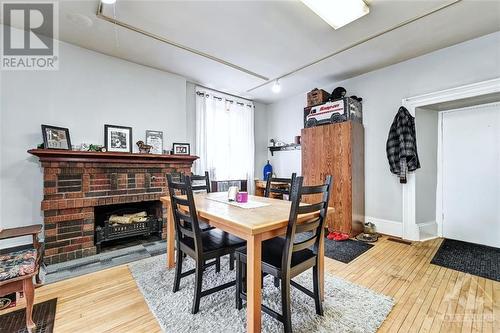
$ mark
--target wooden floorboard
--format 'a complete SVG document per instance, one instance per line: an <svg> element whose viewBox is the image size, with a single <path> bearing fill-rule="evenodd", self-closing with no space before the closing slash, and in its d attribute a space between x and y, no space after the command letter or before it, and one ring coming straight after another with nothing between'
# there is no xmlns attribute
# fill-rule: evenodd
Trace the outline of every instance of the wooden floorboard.
<svg viewBox="0 0 500 333"><path fill-rule="evenodd" d="M500 283L430 264L432 258L441 243L440 239L408 245L389 241L383 236L372 249L348 264L329 259L325 259L325 271L378 292L394 298L396 304L379 331L384 332L476 332L493 333L500 332ZM155 318L149 310L126 265L44 286L36 290L36 303L58 297L55 328L55 332L161 332L160 328ZM23 306L23 300L18 307L0 313L16 310Z"/></svg>

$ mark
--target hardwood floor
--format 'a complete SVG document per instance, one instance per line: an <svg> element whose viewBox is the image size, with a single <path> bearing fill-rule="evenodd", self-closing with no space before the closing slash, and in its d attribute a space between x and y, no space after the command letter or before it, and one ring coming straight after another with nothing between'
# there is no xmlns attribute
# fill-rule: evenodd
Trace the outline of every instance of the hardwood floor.
<svg viewBox="0 0 500 333"><path fill-rule="evenodd" d="M348 265L325 258L326 271L350 281L395 298L397 303L379 331L388 332L500 332L500 283L430 264L431 259L441 243L440 239L409 245L389 241L384 236L373 248ZM40 287L36 292L36 302L43 301L54 297L58 297L55 332L134 332L159 332L160 328L149 310L128 270L127 265Z"/></svg>

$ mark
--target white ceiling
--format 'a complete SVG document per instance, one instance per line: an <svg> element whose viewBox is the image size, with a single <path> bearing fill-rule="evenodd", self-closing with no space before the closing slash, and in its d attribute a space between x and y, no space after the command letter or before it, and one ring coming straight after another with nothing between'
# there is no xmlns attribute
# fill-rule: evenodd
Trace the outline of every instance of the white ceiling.
<svg viewBox="0 0 500 333"><path fill-rule="evenodd" d="M375 0L369 1L370 13L364 17L335 31L299 1L161 1L117 0L116 6L104 5L103 14L141 29L224 60L271 79L278 77L376 34L451 2L434 0L420 1L403 0L393 1ZM280 94L272 94L269 84L254 90L250 90L266 81L217 62L175 47L97 18L96 13L99 2L95 0L82 1L60 1L59 36L61 40L103 53L181 75L193 82L267 103L354 76L480 36L500 30L500 1L483 1L465 0L313 65L281 80L282 90Z"/></svg>

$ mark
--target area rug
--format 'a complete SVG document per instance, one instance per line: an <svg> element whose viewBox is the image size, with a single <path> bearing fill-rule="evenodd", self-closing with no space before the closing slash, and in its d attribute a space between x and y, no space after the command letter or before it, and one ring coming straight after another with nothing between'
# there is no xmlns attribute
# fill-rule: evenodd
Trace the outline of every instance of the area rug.
<svg viewBox="0 0 500 333"><path fill-rule="evenodd" d="M174 270L165 269L166 255L162 255L129 264L129 268L149 307L157 319L162 329L166 332L246 332L246 307L239 311L235 307L235 287L201 298L200 312L195 315L190 314L194 287L194 274L182 279L179 292L173 294L172 289ZM316 316L313 299L292 287L291 297L292 303L292 324L295 332L337 332L341 333L354 332L376 332L393 307L394 301L388 297L330 275L325 274L325 285L324 317ZM227 256L222 261L221 273L216 273L213 266L204 271L203 290L235 279L235 271L229 271ZM280 312L280 290L273 285L272 276L264 279L263 303ZM263 312L262 325L263 332L282 332L282 324ZM293 280L312 290L312 271L306 271ZM194 261L186 259L184 271L194 267Z"/></svg>
<svg viewBox="0 0 500 333"><path fill-rule="evenodd" d="M500 281L500 248L496 248L456 240L444 239L440 247L430 263L437 265L493 280Z"/></svg>
<svg viewBox="0 0 500 333"><path fill-rule="evenodd" d="M352 261L367 251L375 245L366 243L359 241L349 239L344 241L337 241L325 239L325 256L332 259L340 261L344 263L348 263Z"/></svg>
<svg viewBox="0 0 500 333"><path fill-rule="evenodd" d="M40 303L34 305L33 314L33 320L37 326L36 333L52 333L53 331L55 316L57 301L57 297L44 302ZM23 333L27 332L26 325L25 307L16 311L5 314L0 316L0 332L19 333Z"/></svg>

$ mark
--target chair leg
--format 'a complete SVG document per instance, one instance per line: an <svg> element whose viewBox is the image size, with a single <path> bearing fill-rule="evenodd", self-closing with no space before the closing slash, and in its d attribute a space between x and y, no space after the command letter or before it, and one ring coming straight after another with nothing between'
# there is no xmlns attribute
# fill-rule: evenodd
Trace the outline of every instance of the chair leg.
<svg viewBox="0 0 500 333"><path fill-rule="evenodd" d="M177 248L176 263L174 280L173 291L174 293L178 291L179 289L180 282L181 278L183 259L184 257L184 253L180 250L180 246L178 244Z"/></svg>
<svg viewBox="0 0 500 333"><path fill-rule="evenodd" d="M237 260L236 265L236 309L241 310L242 308L242 303L241 294L243 281L242 280L243 276L242 275L242 264L240 260Z"/></svg>
<svg viewBox="0 0 500 333"><path fill-rule="evenodd" d="M36 327L35 323L33 321L32 316L34 300L34 287L33 282L31 278L28 278L23 280L23 290L24 296L26 300L26 324L28 331L28 332L32 332Z"/></svg>
<svg viewBox="0 0 500 333"><path fill-rule="evenodd" d="M278 288L280 287L280 279L278 277L274 277L274 285L277 289Z"/></svg>
<svg viewBox="0 0 500 333"><path fill-rule="evenodd" d="M320 294L319 290L320 282L318 271L318 267L316 264L313 268L313 287L314 297L316 312L318 315L323 316L323 310L322 303L320 298Z"/></svg>
<svg viewBox="0 0 500 333"><path fill-rule="evenodd" d="M216 260L216 273L219 273L221 269L221 266L220 257L217 257Z"/></svg>
<svg viewBox="0 0 500 333"><path fill-rule="evenodd" d="M235 257L234 253L230 253L229 258L230 262L229 263L229 268L231 271L234 270L234 265Z"/></svg>
<svg viewBox="0 0 500 333"><path fill-rule="evenodd" d="M290 289L291 287L289 278L282 278L281 281L281 293L282 311L284 330L285 333L291 333L292 331L291 316L290 293Z"/></svg>
<svg viewBox="0 0 500 333"><path fill-rule="evenodd" d="M242 288L243 292L245 292L247 291L246 286L247 288L246 277L246 263L242 262L241 261L242 269Z"/></svg>
<svg viewBox="0 0 500 333"><path fill-rule="evenodd" d="M197 261L196 265L195 278L195 288L194 297L193 301L192 314L196 314L199 310L201 296L202 286L203 270L204 272L203 264L203 260L199 258Z"/></svg>

